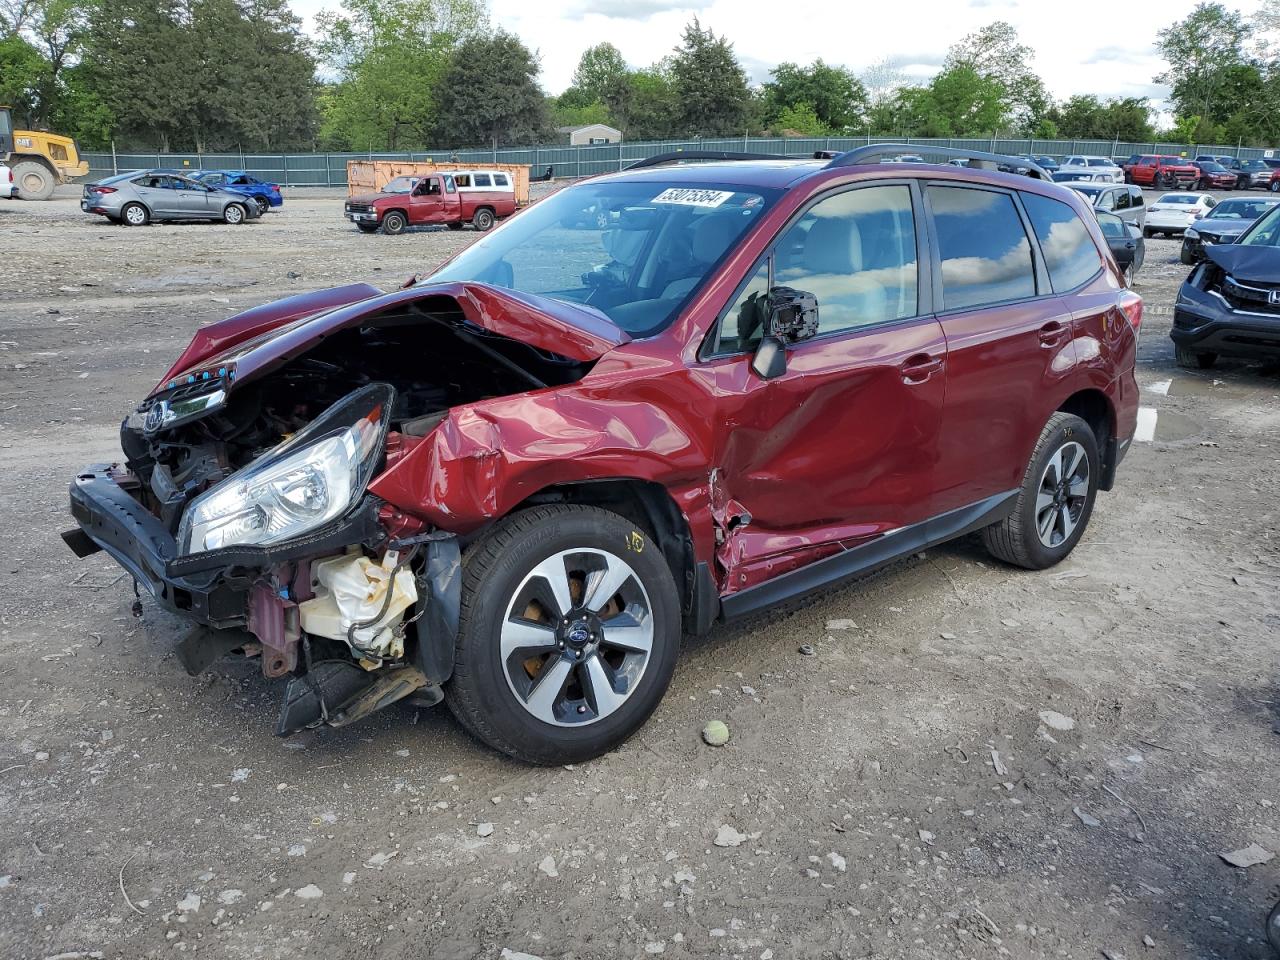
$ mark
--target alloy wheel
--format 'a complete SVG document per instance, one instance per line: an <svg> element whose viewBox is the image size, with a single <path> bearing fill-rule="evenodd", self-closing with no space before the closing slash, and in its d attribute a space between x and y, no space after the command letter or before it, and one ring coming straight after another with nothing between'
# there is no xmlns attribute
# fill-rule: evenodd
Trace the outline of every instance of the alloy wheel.
<svg viewBox="0 0 1280 960"><path fill-rule="evenodd" d="M500 658L508 685L522 707L538 720L555 726L578 727L598 721L616 712L636 690L650 660L654 639L654 622L649 597L639 577L626 561L607 551L585 548L561 551L542 561L523 578L511 599L500 627Z"/></svg>
<svg viewBox="0 0 1280 960"><path fill-rule="evenodd" d="M146 212L141 206L135 204L127 208L124 213L126 221L131 225L143 225L146 221Z"/></svg>
<svg viewBox="0 0 1280 960"><path fill-rule="evenodd" d="M1038 487L1035 512L1037 535L1045 547L1056 548L1072 536L1083 515L1089 492L1090 470L1088 457L1082 445L1075 441L1069 441L1060 447L1050 459L1043 473Z"/></svg>

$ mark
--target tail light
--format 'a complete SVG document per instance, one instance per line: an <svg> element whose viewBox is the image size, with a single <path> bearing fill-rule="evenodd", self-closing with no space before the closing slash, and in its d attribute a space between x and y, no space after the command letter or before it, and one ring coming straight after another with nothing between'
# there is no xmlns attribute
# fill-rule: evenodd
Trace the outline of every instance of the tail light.
<svg viewBox="0 0 1280 960"><path fill-rule="evenodd" d="M8 182L12 183L14 180L12 169L6 167L6 174Z"/></svg>
<svg viewBox="0 0 1280 960"><path fill-rule="evenodd" d="M269 184L269 189L273 191L279 191L280 189L279 185L275 184Z"/></svg>
<svg viewBox="0 0 1280 960"><path fill-rule="evenodd" d="M92 188L94 192L101 195L110 194L116 192L118 188L102 186Z"/></svg>
<svg viewBox="0 0 1280 960"><path fill-rule="evenodd" d="M1140 332L1144 305L1142 297L1130 289L1124 289L1118 297L1118 306L1133 328L1136 334Z"/></svg>

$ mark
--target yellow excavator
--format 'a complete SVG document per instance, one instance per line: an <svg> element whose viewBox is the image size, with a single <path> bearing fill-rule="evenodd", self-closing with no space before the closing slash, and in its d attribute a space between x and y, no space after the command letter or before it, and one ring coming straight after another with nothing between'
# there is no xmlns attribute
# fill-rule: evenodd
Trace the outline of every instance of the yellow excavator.
<svg viewBox="0 0 1280 960"><path fill-rule="evenodd" d="M0 161L10 166L18 194L22 199L35 200L50 199L57 183L65 183L89 173L88 163L80 159L77 146L72 138L44 132L13 129L11 109L7 106L0 106Z"/></svg>

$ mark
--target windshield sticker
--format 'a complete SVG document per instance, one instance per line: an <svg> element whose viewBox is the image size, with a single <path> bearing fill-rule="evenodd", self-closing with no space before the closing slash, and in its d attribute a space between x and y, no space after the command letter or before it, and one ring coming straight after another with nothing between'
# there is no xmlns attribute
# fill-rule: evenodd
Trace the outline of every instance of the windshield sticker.
<svg viewBox="0 0 1280 960"><path fill-rule="evenodd" d="M731 191L724 191L689 188L668 188L653 198L652 202L703 207L719 207L735 194Z"/></svg>

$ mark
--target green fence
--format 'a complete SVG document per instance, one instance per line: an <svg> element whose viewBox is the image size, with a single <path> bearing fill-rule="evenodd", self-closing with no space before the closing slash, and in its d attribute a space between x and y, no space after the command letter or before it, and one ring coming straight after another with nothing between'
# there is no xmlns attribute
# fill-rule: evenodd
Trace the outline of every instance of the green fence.
<svg viewBox="0 0 1280 960"><path fill-rule="evenodd" d="M1125 158L1133 154L1159 153L1192 156L1207 154L1258 158L1268 150L1217 145L1141 143L1077 140L943 139L856 137L805 138L770 138L740 137L580 146L549 145L530 147L370 153L249 154L237 153L83 153L90 166L90 177L94 179L117 172L151 168L244 170L259 178L284 185L346 187L346 161L354 159L377 159L410 161L458 159L463 162L529 164L536 175L551 166L556 177L579 177L615 171L636 160L660 153L682 150L734 150L806 157L818 150L846 150L872 143L903 143L922 151L929 147L950 147L1016 155L1046 155L1059 158L1077 153Z"/></svg>

